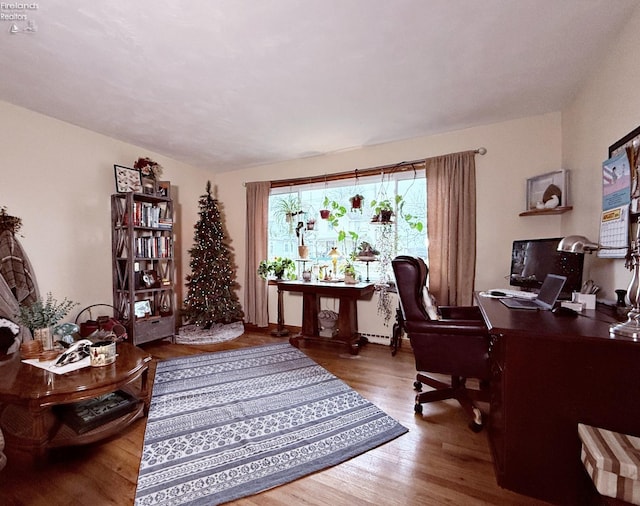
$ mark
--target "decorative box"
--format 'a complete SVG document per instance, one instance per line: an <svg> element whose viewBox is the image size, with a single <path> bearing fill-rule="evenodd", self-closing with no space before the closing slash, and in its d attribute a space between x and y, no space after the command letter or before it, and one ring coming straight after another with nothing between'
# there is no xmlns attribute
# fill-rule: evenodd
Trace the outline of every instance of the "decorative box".
<svg viewBox="0 0 640 506"><path fill-rule="evenodd" d="M600 494L628 502L635 505L640 505L640 438L614 432L600 428L579 424L578 431L582 444L581 459L596 488Z"/></svg>

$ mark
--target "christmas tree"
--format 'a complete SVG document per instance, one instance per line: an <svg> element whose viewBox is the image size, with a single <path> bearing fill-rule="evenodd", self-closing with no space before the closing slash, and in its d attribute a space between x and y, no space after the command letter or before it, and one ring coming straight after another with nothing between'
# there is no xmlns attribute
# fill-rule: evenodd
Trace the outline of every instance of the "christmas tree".
<svg viewBox="0 0 640 506"><path fill-rule="evenodd" d="M188 292L184 302L183 314L189 323L209 329L214 323L231 323L241 320L244 315L235 290L238 286L235 274L235 268L232 264L230 247L225 233L217 200L211 196L211 184L207 181L206 194L201 196L199 202L199 221L195 224L194 245L189 251L191 274L186 277Z"/></svg>

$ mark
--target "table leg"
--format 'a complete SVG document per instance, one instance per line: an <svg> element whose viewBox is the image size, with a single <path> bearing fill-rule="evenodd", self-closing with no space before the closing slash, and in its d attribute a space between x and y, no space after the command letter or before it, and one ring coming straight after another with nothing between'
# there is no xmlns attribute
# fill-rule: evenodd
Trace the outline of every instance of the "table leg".
<svg viewBox="0 0 640 506"><path fill-rule="evenodd" d="M348 344L349 352L353 355L358 354L360 346L360 336L358 332L357 311L356 300L352 298L343 297L339 299L338 328L338 334L336 338Z"/></svg>
<svg viewBox="0 0 640 506"><path fill-rule="evenodd" d="M283 291L278 288L277 316L277 328L271 332L271 335L279 337L287 336L290 332L284 326L283 303Z"/></svg>

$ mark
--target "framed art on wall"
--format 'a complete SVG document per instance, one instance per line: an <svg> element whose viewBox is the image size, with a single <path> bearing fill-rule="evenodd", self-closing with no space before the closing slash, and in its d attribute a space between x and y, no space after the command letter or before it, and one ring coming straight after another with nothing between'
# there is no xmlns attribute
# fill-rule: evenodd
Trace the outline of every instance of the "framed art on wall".
<svg viewBox="0 0 640 506"><path fill-rule="evenodd" d="M639 179L640 165L640 126L639 126L609 147L609 160L615 159L626 153L629 166L631 180L630 199L630 210L632 214L637 214L640 210L640 183Z"/></svg>
<svg viewBox="0 0 640 506"><path fill-rule="evenodd" d="M142 192L142 179L140 169L134 169L118 165L114 165L114 170L116 185L116 190L118 193L133 192Z"/></svg>

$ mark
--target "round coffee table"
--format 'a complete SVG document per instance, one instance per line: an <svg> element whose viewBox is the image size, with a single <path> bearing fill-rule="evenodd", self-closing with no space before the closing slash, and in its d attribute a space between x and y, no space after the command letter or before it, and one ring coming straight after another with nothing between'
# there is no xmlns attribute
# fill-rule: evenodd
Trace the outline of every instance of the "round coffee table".
<svg viewBox="0 0 640 506"><path fill-rule="evenodd" d="M0 401L2 408L0 415L0 425L8 447L26 450L41 456L48 448L91 443L114 435L140 417L146 415L149 401L148 380L148 370L151 356L143 350L128 343L117 343L117 360L110 365L99 367L87 367L60 375L22 362L19 351L0 360ZM121 389L137 401L133 408L120 416L86 432L78 433L62 421L54 407L92 399Z"/></svg>

